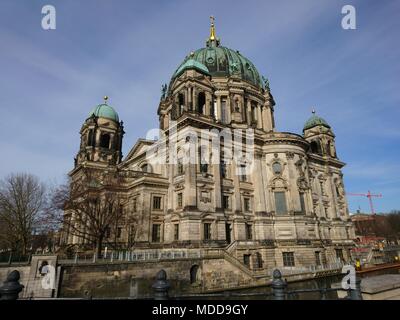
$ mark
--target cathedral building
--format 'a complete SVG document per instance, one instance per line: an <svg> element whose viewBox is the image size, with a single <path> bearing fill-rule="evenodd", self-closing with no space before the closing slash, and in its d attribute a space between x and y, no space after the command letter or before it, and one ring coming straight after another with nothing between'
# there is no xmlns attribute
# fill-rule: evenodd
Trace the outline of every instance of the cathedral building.
<svg viewBox="0 0 400 320"><path fill-rule="evenodd" d="M169 84L162 87L162 94L158 108L159 128L148 135L152 139L139 139L126 156L121 155L124 128L115 109L109 105L107 99L91 111L80 131L81 141L74 168L70 173L71 183L77 184L88 171L97 172L100 179L92 183L101 183L109 177L117 177L113 190L124 199L121 209L124 215L106 235L105 244L116 239L120 248L169 250L176 248L199 250L222 250L229 256L251 269L318 265L350 260L350 250L353 246L354 228L350 218L344 190L342 168L345 164L337 158L334 129L314 112L305 123L302 134L276 131L274 117L275 103L267 79L261 76L253 63L238 51L223 46L216 34L213 20L205 47L189 53L173 74ZM70 244L85 244L84 240L65 229L64 241ZM66 209L65 219L74 219L74 214Z"/></svg>

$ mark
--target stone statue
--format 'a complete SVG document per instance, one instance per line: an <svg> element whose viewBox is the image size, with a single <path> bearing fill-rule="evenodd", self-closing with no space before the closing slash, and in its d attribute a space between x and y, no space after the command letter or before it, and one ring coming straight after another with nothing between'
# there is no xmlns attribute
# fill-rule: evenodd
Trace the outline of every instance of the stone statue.
<svg viewBox="0 0 400 320"><path fill-rule="evenodd" d="M337 192L339 197L345 196L343 195L345 194L343 185L339 180L336 185L337 187Z"/></svg>
<svg viewBox="0 0 400 320"><path fill-rule="evenodd" d="M328 145L330 145L330 154L332 157L336 157L336 152L334 144L332 142Z"/></svg>
<svg viewBox="0 0 400 320"><path fill-rule="evenodd" d="M229 66L230 68L230 72L233 73L237 73L239 70L238 64L236 62L232 62Z"/></svg>
<svg viewBox="0 0 400 320"><path fill-rule="evenodd" d="M270 84L268 79L263 76L262 75L262 80L264 84L265 90L269 92L270 90Z"/></svg>
<svg viewBox="0 0 400 320"><path fill-rule="evenodd" d="M162 100L166 97L167 89L167 84L163 84L162 86L162 90L160 91L162 91L161 100Z"/></svg>

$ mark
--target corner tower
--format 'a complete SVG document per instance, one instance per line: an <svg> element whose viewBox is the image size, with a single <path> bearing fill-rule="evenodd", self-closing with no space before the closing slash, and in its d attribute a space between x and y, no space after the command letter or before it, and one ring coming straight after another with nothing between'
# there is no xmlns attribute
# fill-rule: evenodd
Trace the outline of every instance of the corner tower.
<svg viewBox="0 0 400 320"><path fill-rule="evenodd" d="M119 117L116 111L107 103L109 97L105 96L103 103L96 106L89 114L80 131L81 139L80 148L75 159L75 167L87 163L102 165L115 165L120 163L122 158L122 141L124 133L123 126L123 122L119 121Z"/></svg>
<svg viewBox="0 0 400 320"><path fill-rule="evenodd" d="M316 115L315 110L312 110L312 115L307 121L304 126L303 131L304 137L310 144L310 152L324 157L328 157L336 159L337 157L335 143L335 136L329 124L322 118Z"/></svg>

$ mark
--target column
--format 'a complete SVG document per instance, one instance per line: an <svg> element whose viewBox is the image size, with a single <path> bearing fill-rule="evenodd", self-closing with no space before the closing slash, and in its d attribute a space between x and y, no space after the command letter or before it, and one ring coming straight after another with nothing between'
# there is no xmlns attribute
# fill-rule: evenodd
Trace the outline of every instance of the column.
<svg viewBox="0 0 400 320"><path fill-rule="evenodd" d="M227 124L230 124L231 122L232 117L231 116L231 98L229 94L228 95L226 98L227 99L226 102L226 118Z"/></svg>
<svg viewBox="0 0 400 320"><path fill-rule="evenodd" d="M214 194L215 204L215 208L222 208L222 197L221 192L222 194L221 182L220 165L218 160L218 163L213 163L211 162L212 171L214 178Z"/></svg>
<svg viewBox="0 0 400 320"><path fill-rule="evenodd" d="M332 173L329 173L328 176L328 180L327 178L330 187L329 190L331 202L332 219L333 218L338 218L338 217L337 198L335 190L335 187L333 182Z"/></svg>
<svg viewBox="0 0 400 320"><path fill-rule="evenodd" d="M243 95L240 95L240 102L242 122L245 122L246 120L246 107L244 103L244 99Z"/></svg>
<svg viewBox="0 0 400 320"><path fill-rule="evenodd" d="M255 161L252 174L253 179L252 179L255 187L254 200L254 205L255 211L261 211L266 212L265 186L264 187L263 180L263 173L264 167L263 169L262 160L263 162L262 154L257 152L255 155L254 159Z"/></svg>
<svg viewBox="0 0 400 320"><path fill-rule="evenodd" d="M287 168L287 179L289 183L288 190L287 194L290 200L288 201L289 203L288 212L292 211L293 213L296 211L300 211L300 202L298 189L297 184L297 182L293 160L295 155L291 152L287 152L286 154Z"/></svg>
<svg viewBox="0 0 400 320"><path fill-rule="evenodd" d="M222 116L221 103L221 97L219 96L217 96L217 120L221 121L222 119L221 114Z"/></svg>
<svg viewBox="0 0 400 320"><path fill-rule="evenodd" d="M185 108L183 109L187 110L185 111L190 110L191 100L191 89L189 86L187 89L187 94L185 96Z"/></svg>
<svg viewBox="0 0 400 320"><path fill-rule="evenodd" d="M262 115L263 129L268 132L269 131L273 128L272 127L270 123L268 121L268 112L269 108L268 107L264 105L264 107L262 109Z"/></svg>
<svg viewBox="0 0 400 320"><path fill-rule="evenodd" d="M247 115L247 123L250 127L252 119L251 108L251 102L248 98L247 103L247 111L246 109L247 113L246 113Z"/></svg>
<svg viewBox="0 0 400 320"><path fill-rule="evenodd" d="M241 206L241 199L240 186L239 177L237 174L237 165L236 160L233 159L231 162L231 177L233 181L234 187L234 199L232 199L232 208L234 212L238 211L242 211Z"/></svg>
<svg viewBox="0 0 400 320"><path fill-rule="evenodd" d="M101 131L97 128L96 127L95 134L95 146L98 147L100 146L100 139Z"/></svg>
<svg viewBox="0 0 400 320"><path fill-rule="evenodd" d="M206 97L205 110L205 115L210 116L212 116L211 111L212 96L210 96L212 95L208 92L205 93Z"/></svg>
<svg viewBox="0 0 400 320"><path fill-rule="evenodd" d="M262 120L261 107L258 103L257 105L257 128L262 129Z"/></svg>
<svg viewBox="0 0 400 320"><path fill-rule="evenodd" d="M185 176L185 183L184 194L183 205L186 206L197 206L196 181L196 163L190 163L190 161L186 161L188 162L184 164ZM190 154L191 150L193 151L193 148L189 148L186 155L187 159L192 159ZM197 148L198 147L194 147L194 152L197 153ZM193 155L197 158L197 154Z"/></svg>
<svg viewBox="0 0 400 320"><path fill-rule="evenodd" d="M192 89L192 110L193 110L197 112L198 110L196 95L196 89L194 86Z"/></svg>

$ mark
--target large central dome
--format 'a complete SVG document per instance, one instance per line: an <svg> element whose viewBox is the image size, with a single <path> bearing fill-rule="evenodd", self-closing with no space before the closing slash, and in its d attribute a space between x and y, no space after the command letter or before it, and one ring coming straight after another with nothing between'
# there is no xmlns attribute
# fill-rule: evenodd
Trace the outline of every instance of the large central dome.
<svg viewBox="0 0 400 320"><path fill-rule="evenodd" d="M204 69L208 71L213 77L230 77L235 78L235 77L248 82L259 88L263 88L263 82L259 73L251 61L239 53L239 51L224 47L219 45L220 41L215 36L215 32L214 25L212 24L209 38L206 47L202 48L190 53L179 66L173 75L173 79L178 76L185 67L188 62L192 63L193 60Z"/></svg>

